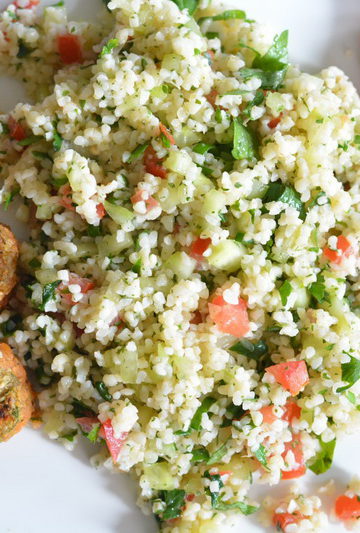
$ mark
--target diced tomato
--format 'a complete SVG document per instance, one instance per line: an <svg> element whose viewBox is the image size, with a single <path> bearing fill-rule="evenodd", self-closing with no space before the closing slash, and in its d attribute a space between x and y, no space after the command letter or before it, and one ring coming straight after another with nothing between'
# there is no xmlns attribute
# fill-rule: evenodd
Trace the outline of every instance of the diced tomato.
<svg viewBox="0 0 360 533"><path fill-rule="evenodd" d="M190 502L194 500L195 496L195 494L191 493L189 494L187 494L185 498L186 500L186 501Z"/></svg>
<svg viewBox="0 0 360 533"><path fill-rule="evenodd" d="M271 129L273 129L277 127L280 122L283 115L281 112L280 115L277 117L275 117L268 122L268 127Z"/></svg>
<svg viewBox="0 0 360 533"><path fill-rule="evenodd" d="M335 506L335 512L337 517L341 520L345 521L350 520L354 520L360 518L360 498L357 496L350 497L345 495L341 495L336 499Z"/></svg>
<svg viewBox="0 0 360 533"><path fill-rule="evenodd" d="M159 202L156 200L151 196L147 197L147 193L143 190L140 189L136 191L136 192L130 199L133 205L134 204L138 202L143 201L144 201L146 205L148 213L150 211L159 205Z"/></svg>
<svg viewBox="0 0 360 533"><path fill-rule="evenodd" d="M203 255L206 250L207 250L211 243L211 239L209 238L201 238L199 237L192 242L190 249L190 253L191 257L195 259L200 263L203 259Z"/></svg>
<svg viewBox="0 0 360 533"><path fill-rule="evenodd" d="M296 464L295 468L291 470L282 470L281 474L282 480L294 479L300 477L304 475L306 471L306 467L304 463L304 459L302 446L301 435L294 433L292 441L285 443L285 449L282 455L285 462L286 460L286 456L289 451L293 453Z"/></svg>
<svg viewBox="0 0 360 533"><path fill-rule="evenodd" d="M209 103L214 107L215 107L215 102L218 95L218 91L216 89L212 89L211 92L206 95L206 98Z"/></svg>
<svg viewBox="0 0 360 533"><path fill-rule="evenodd" d="M274 414L273 407L275 406L271 405L269 405L260 409L260 411L263 417L263 423L271 424L277 420L278 420L278 417Z"/></svg>
<svg viewBox="0 0 360 533"><path fill-rule="evenodd" d="M300 522L304 517L305 516L300 513L296 512L292 514L287 512L283 512L285 513L274 513L273 518L273 524L276 528L280 528L284 533L286 527L291 524L296 524Z"/></svg>
<svg viewBox="0 0 360 533"><path fill-rule="evenodd" d="M64 34L57 37L57 49L61 60L63 64L67 65L76 63L80 63L83 61L83 57L82 50L79 38L77 35L69 34Z"/></svg>
<svg viewBox="0 0 360 533"><path fill-rule="evenodd" d="M69 184L65 184L60 187L58 193L61 197L59 201L59 204L65 208L71 211L75 211L76 209L72 199L72 190Z"/></svg>
<svg viewBox="0 0 360 533"><path fill-rule="evenodd" d="M166 169L160 164L162 160L158 158L157 154L152 146L148 146L144 154L143 160L146 172L147 172L162 179L166 179L167 175Z"/></svg>
<svg viewBox="0 0 360 533"><path fill-rule="evenodd" d="M231 476L232 475L232 471L228 470L224 471L219 471L218 474L219 476L223 477L227 476Z"/></svg>
<svg viewBox="0 0 360 533"><path fill-rule="evenodd" d="M23 9L29 9L36 6L40 3L40 0L29 0L27 4L25 5L19 5L19 2L16 0L14 3L15 7Z"/></svg>
<svg viewBox="0 0 360 533"><path fill-rule="evenodd" d="M104 205L102 203L98 203L96 207L96 211L99 218L101 219L106 215L106 211Z"/></svg>
<svg viewBox="0 0 360 533"><path fill-rule="evenodd" d="M90 279L81 277L74 273L69 273L69 282L63 282L58 286L58 290L62 298L66 303L73 306L76 302L73 301L73 297L72 293L70 293L68 289L68 285L76 284L80 286L81 292L83 294L85 294L94 288L96 286Z"/></svg>
<svg viewBox="0 0 360 533"><path fill-rule="evenodd" d="M290 361L273 365L266 368L266 371L274 376L275 380L294 396L298 394L303 388L303 387L309 383L309 377L305 361Z"/></svg>
<svg viewBox="0 0 360 533"><path fill-rule="evenodd" d="M210 303L208 304L210 317L217 326L219 330L224 333L232 335L239 338L243 337L250 329L246 302L240 298L238 304L230 304L225 301L222 295L215 295Z"/></svg>
<svg viewBox="0 0 360 533"><path fill-rule="evenodd" d="M8 125L10 136L13 140L20 141L26 138L26 132L22 125L18 122L10 115L8 121Z"/></svg>
<svg viewBox="0 0 360 533"><path fill-rule="evenodd" d="M331 262L335 264L340 264L344 257L348 257L352 254L353 250L350 243L346 237L340 235L337 239L337 250L333 250L327 247L324 248L323 252L326 258Z"/></svg>
<svg viewBox="0 0 360 533"><path fill-rule="evenodd" d="M160 131L169 141L172 145L175 145L175 140L173 136L172 135L162 123L160 123L159 127Z"/></svg>
<svg viewBox="0 0 360 533"><path fill-rule="evenodd" d="M102 428L104 432L105 440L109 451L114 462L116 462L121 449L128 436L128 432L123 432L119 438L116 438L114 432L112 424L110 418L104 423L102 424Z"/></svg>
<svg viewBox="0 0 360 533"><path fill-rule="evenodd" d="M284 407L283 406L284 412L282 416L282 419L286 421L290 424L292 423L294 419L300 419L301 415L301 407L296 404L295 402L291 401L289 403L288 401Z"/></svg>

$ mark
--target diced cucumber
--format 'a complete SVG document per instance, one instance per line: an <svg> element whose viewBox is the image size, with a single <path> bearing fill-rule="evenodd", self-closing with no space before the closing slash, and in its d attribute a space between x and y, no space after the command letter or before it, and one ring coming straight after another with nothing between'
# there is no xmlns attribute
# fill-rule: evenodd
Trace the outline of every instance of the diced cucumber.
<svg viewBox="0 0 360 533"><path fill-rule="evenodd" d="M214 189L214 186L211 180L203 175L204 174L200 174L193 182L196 188L198 193L203 194L208 192L212 189Z"/></svg>
<svg viewBox="0 0 360 533"><path fill-rule="evenodd" d="M133 243L132 239L128 233L126 233L124 238L125 239L118 243L116 234L109 235L105 235L105 236L97 240L97 245L99 252L99 254L105 257L111 256L115 256L125 249L130 247Z"/></svg>
<svg viewBox="0 0 360 533"><path fill-rule="evenodd" d="M38 205L36 212L36 218L40 220L48 220L52 218L53 212L53 207L55 207L51 204L44 204L39 206Z"/></svg>
<svg viewBox="0 0 360 533"><path fill-rule="evenodd" d="M161 100L165 100L167 96L167 92L164 91L163 85L161 85L153 88L150 92L152 98L156 98Z"/></svg>
<svg viewBox="0 0 360 533"><path fill-rule="evenodd" d="M130 221L134 218L134 213L128 209L118 205L113 204L107 201L104 201L104 206L107 213L114 221L120 225L122 225Z"/></svg>
<svg viewBox="0 0 360 533"><path fill-rule="evenodd" d="M241 261L243 256L246 252L245 247L241 244L233 240L227 239L210 248L212 252L208 259L209 264L221 270L224 270L230 273L237 271L241 266Z"/></svg>
<svg viewBox="0 0 360 533"><path fill-rule="evenodd" d="M180 252L176 252L169 257L166 261L164 266L172 271L176 275L178 279L185 279L189 278L192 274L196 266L196 261L187 254L182 251Z"/></svg>
<svg viewBox="0 0 360 533"><path fill-rule="evenodd" d="M293 292L296 293L296 299L293 306L295 308L307 308L309 304L310 300L310 298L307 290L303 287L298 287L297 285L295 288L293 283Z"/></svg>
<svg viewBox="0 0 360 533"><path fill-rule="evenodd" d="M181 130L180 132L174 132L173 134L176 144L179 148L183 148L183 147L198 143L201 140L202 136L201 134L195 131L187 126L184 126Z"/></svg>
<svg viewBox="0 0 360 533"><path fill-rule="evenodd" d="M194 165L190 156L184 151L172 150L169 154L168 158L164 161L164 165L166 168L183 176L186 176L191 166Z"/></svg>
<svg viewBox="0 0 360 533"><path fill-rule="evenodd" d="M203 206L203 211L205 214L218 215L222 211L226 204L226 197L223 192L218 190L212 189L206 195L204 199Z"/></svg>
<svg viewBox="0 0 360 533"><path fill-rule="evenodd" d="M45 285L53 282L58 280L57 270L53 269L39 269L41 270L36 270L35 276L41 285Z"/></svg>
<svg viewBox="0 0 360 533"><path fill-rule="evenodd" d="M193 17L190 17L189 20L184 26L188 28L192 31L197 34L203 38L203 35L200 29L198 24Z"/></svg>
<svg viewBox="0 0 360 533"><path fill-rule="evenodd" d="M278 92L268 92L266 98L266 105L270 110L273 116L277 117L284 109L284 95Z"/></svg>
<svg viewBox="0 0 360 533"><path fill-rule="evenodd" d="M112 371L114 374L118 375L123 383L136 383L137 374L138 370L138 357L137 352L128 351L119 347L105 351L103 354L105 362L105 367Z"/></svg>
<svg viewBox="0 0 360 533"><path fill-rule="evenodd" d="M79 258L88 257L92 257L97 254L98 250L97 246L96 246L95 242L75 242L74 244L76 245L77 249L75 253L68 252L69 257L73 258L74 257Z"/></svg>
<svg viewBox="0 0 360 533"><path fill-rule="evenodd" d="M161 67L165 69L170 70L179 71L181 66L182 57L176 54L166 54L163 59Z"/></svg>
<svg viewBox="0 0 360 533"><path fill-rule="evenodd" d="M144 475L150 486L154 490L171 490L175 488L176 484L175 480L171 474L170 468L170 464L166 462L161 462L148 465L145 465L144 470Z"/></svg>

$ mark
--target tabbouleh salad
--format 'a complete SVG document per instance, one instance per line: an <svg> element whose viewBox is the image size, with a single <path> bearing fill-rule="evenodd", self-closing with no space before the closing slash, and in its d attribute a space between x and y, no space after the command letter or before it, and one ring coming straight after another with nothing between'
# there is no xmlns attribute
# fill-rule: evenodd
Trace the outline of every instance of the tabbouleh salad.
<svg viewBox="0 0 360 533"><path fill-rule="evenodd" d="M86 436L94 445L94 463L115 471L130 472L139 480L139 506L154 513L163 532L216 533L237 515L249 515L260 510L252 495L252 485L277 483L303 476L308 469L318 475L330 469L338 436L359 429L360 353L360 258L360 99L344 72L333 66L311 76L288 62L288 31L276 35L238 9L229 10L208 0L106 0L101 23L68 22L63 1L41 11L38 0L15 0L0 15L0 62L7 73L23 81L33 104L19 104L8 114L0 115L0 157L1 199L5 209L16 198L16 214L29 228L29 239L21 244L21 283L7 310L0 313L0 331L37 380L44 432L71 449ZM316 498L296 494L271 509L273 525L286 532L326 530L327 519ZM359 486L337 500L336 516L353 523L360 515Z"/></svg>

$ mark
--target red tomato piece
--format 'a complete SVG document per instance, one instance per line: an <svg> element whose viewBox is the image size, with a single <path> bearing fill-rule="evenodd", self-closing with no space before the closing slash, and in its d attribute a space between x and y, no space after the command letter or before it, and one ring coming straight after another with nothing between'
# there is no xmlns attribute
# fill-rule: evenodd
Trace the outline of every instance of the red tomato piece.
<svg viewBox="0 0 360 533"><path fill-rule="evenodd" d="M83 57L82 50L79 38L77 35L69 34L64 34L57 37L57 49L61 60L63 64L67 65L71 64L80 63L83 61Z"/></svg>
<svg viewBox="0 0 360 533"><path fill-rule="evenodd" d="M169 141L172 145L175 145L175 140L171 133L168 130L161 122L159 126L160 131Z"/></svg>
<svg viewBox="0 0 360 533"><path fill-rule="evenodd" d="M352 520L360 518L360 500L358 496L348 497L350 496L342 495L336 499L335 506L335 512L338 518L344 521L348 520Z"/></svg>
<svg viewBox="0 0 360 533"><path fill-rule="evenodd" d="M11 138L17 141L20 141L26 138L26 132L22 125L18 122L10 115L8 120L8 124L9 132Z"/></svg>
<svg viewBox="0 0 360 533"><path fill-rule="evenodd" d="M128 435L128 432L123 432L119 438L116 438L114 432L110 418L104 423L102 424L102 428L104 432L105 440L109 451L114 462L116 462L121 449Z"/></svg>
<svg viewBox="0 0 360 533"><path fill-rule="evenodd" d="M166 179L167 175L166 169L160 164L162 160L158 158L157 154L152 146L148 146L144 153L143 160L146 172L147 172L162 179Z"/></svg>
<svg viewBox="0 0 360 533"><path fill-rule="evenodd" d="M98 203L96 207L96 211L99 218L101 219L106 215L106 211L103 204L102 203Z"/></svg>
<svg viewBox="0 0 360 533"><path fill-rule="evenodd" d="M66 303L73 306L76 302L73 301L72 293L70 293L68 289L68 285L76 284L80 286L81 292L83 294L85 294L94 288L95 288L95 284L87 278L83 278L74 273L70 273L69 277L69 281L65 283L63 282L59 285L58 290L62 298Z"/></svg>
<svg viewBox="0 0 360 533"><path fill-rule="evenodd" d="M203 260L203 255L204 253L208 248L211 244L211 239L209 238L198 238L192 242L190 249L190 253L191 257L195 259L199 262Z"/></svg>
<svg viewBox="0 0 360 533"><path fill-rule="evenodd" d="M218 95L218 91L214 89L212 89L206 96L207 101L214 107L215 107L215 102Z"/></svg>
<svg viewBox="0 0 360 533"><path fill-rule="evenodd" d="M288 525L292 524L296 524L300 522L303 518L306 518L300 513L296 512L292 514L290 513L284 512L286 513L274 513L273 518L273 524L276 528L280 528L283 532Z"/></svg>
<svg viewBox="0 0 360 533"><path fill-rule="evenodd" d="M292 361L276 364L266 368L266 371L274 376L275 380L294 396L298 394L303 388L303 387L309 383L309 377L305 361Z"/></svg>
<svg viewBox="0 0 360 533"><path fill-rule="evenodd" d="M271 129L273 129L277 127L280 122L283 115L281 112L280 115L277 117L275 117L268 122L268 127Z"/></svg>
<svg viewBox="0 0 360 533"><path fill-rule="evenodd" d="M29 0L29 2L24 6L20 6L17 0L16 2L15 0L14 4L16 8L25 9L29 9L33 7L38 5L40 2L40 0Z"/></svg>
<svg viewBox="0 0 360 533"><path fill-rule="evenodd" d="M191 493L189 494L187 494L185 498L186 500L186 501L190 502L194 500L195 496L195 494Z"/></svg>
<svg viewBox="0 0 360 533"><path fill-rule="evenodd" d="M146 203L147 211L148 212L159 205L159 202L156 200L151 196L150 195L147 199L146 196L147 196L145 191L140 189L136 191L136 192L130 199L133 205L134 204L138 202L143 201Z"/></svg>
<svg viewBox="0 0 360 533"><path fill-rule="evenodd" d="M282 480L294 479L300 477L306 473L306 467L304 463L304 459L302 446L301 435L299 434L293 434L293 440L285 443L285 449L282 455L283 458L286 462L286 456L289 451L293 453L296 464L296 467L291 470L282 470L281 474Z"/></svg>
<svg viewBox="0 0 360 533"><path fill-rule="evenodd" d="M300 419L301 415L301 407L298 406L295 402L291 401L286 403L287 404L283 407L284 411L284 414L282 415L282 419L286 421L290 424L292 423L294 419Z"/></svg>
<svg viewBox="0 0 360 533"><path fill-rule="evenodd" d="M277 420L279 418L274 414L273 407L275 406L271 405L269 405L260 409L260 411L263 417L263 423L271 424Z"/></svg>
<svg viewBox="0 0 360 533"><path fill-rule="evenodd" d="M229 304L224 300L222 295L215 295L210 303L208 304L210 317L217 326L219 330L224 333L232 335L239 338L243 337L250 329L246 302L240 298L238 304Z"/></svg>
<svg viewBox="0 0 360 533"><path fill-rule="evenodd" d="M59 201L59 204L65 208L71 211L75 211L76 209L72 199L72 190L69 184L65 184L60 187L58 193L61 197Z"/></svg>
<svg viewBox="0 0 360 533"><path fill-rule="evenodd" d="M333 250L327 247L324 248L323 252L326 258L331 262L335 264L340 264L343 258L351 255L353 251L350 243L346 237L340 235L337 239L337 250Z"/></svg>

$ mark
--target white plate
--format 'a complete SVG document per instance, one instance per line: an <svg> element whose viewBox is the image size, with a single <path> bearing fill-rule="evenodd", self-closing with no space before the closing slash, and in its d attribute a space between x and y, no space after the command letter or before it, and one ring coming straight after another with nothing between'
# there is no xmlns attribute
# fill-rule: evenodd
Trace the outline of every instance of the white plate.
<svg viewBox="0 0 360 533"><path fill-rule="evenodd" d="M27 428L8 443L0 445L0 533L152 533L157 530L155 522L149 517L144 517L135 505L135 485L127 475L111 475L106 471L92 469L88 463L92 448L84 441L74 454L70 454L60 445L51 441L40 433ZM359 37L360 5L359 0L303 0L299 2L295 0L232 0L231 5L247 10L248 16L270 24L278 31L286 28L290 29L290 53L293 61L301 64L305 70L315 71L334 63L349 73L359 89L360 85L360 66ZM344 437L337 447L335 460L331 472L319 477L309 474L306 484L315 489L327 480L334 477L340 491L354 473L360 474L358 464L359 437ZM0 109L4 111L9 109L24 97L21 87L8 79L0 78ZM80 20L86 5L86 18L93 17L102 0L66 0L70 15ZM250 533L262 531L253 518L248 518L235 530ZM333 524L326 533L338 533L345 530L338 524ZM10 214L1 213L0 218L10 224L15 224ZM279 488L271 488L271 492L285 491L289 485L288 481ZM9 4L8 0L0 0L0 9ZM259 499L269 489L265 487L259 494Z"/></svg>

